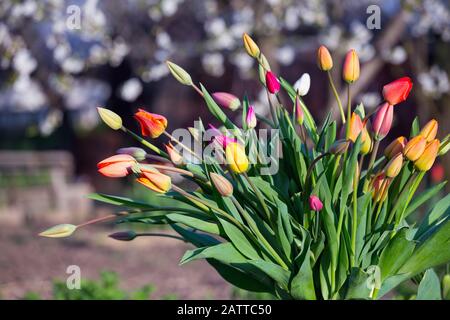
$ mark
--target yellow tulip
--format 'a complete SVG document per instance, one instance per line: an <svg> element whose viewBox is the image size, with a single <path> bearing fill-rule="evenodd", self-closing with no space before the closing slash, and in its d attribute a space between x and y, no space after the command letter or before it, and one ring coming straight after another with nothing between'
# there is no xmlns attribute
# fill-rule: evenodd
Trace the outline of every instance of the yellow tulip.
<svg viewBox="0 0 450 320"><path fill-rule="evenodd" d="M414 164L417 169L421 171L428 171L433 165L438 154L439 149L440 145L440 141L438 139L434 139L433 141L427 144L425 149L421 156L416 160Z"/></svg>
<svg viewBox="0 0 450 320"><path fill-rule="evenodd" d="M432 119L423 127L419 134L423 136L426 140L428 142L430 142L434 140L437 134L438 126L438 122L434 119Z"/></svg>
<svg viewBox="0 0 450 320"><path fill-rule="evenodd" d="M331 69L333 66L333 61L331 55L329 51L324 45L320 46L317 52L317 62L319 69L323 71L327 71Z"/></svg>
<svg viewBox="0 0 450 320"><path fill-rule="evenodd" d="M225 149L226 161L232 171L236 173L242 173L247 171L249 166L248 159L245 153L245 149L241 145L236 142L231 142L227 144Z"/></svg>
<svg viewBox="0 0 450 320"><path fill-rule="evenodd" d="M426 145L426 141L424 137L420 135L418 135L410 140L406 145L404 148L403 153L405 157L411 161L415 161L421 156L425 149Z"/></svg>
<svg viewBox="0 0 450 320"><path fill-rule="evenodd" d="M244 33L243 36L244 47L249 56L253 57L254 58L258 58L259 54L260 54L260 50L256 43L253 40L247 33Z"/></svg>
<svg viewBox="0 0 450 320"><path fill-rule="evenodd" d="M407 139L403 136L400 136L391 142L386 148L384 152L384 154L386 157L386 158L390 159L400 152L403 152L403 150L405 147L407 143Z"/></svg>
<svg viewBox="0 0 450 320"><path fill-rule="evenodd" d="M347 53L344 61L343 70L343 79L348 83L352 83L356 81L359 77L360 73L360 65L358 56L355 50L353 49Z"/></svg>

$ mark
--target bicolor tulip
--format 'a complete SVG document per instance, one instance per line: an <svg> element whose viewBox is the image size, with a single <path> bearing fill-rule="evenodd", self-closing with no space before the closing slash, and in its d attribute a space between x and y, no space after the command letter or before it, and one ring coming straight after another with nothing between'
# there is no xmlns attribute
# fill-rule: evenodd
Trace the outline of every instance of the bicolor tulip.
<svg viewBox="0 0 450 320"><path fill-rule="evenodd" d="M97 164L98 170L101 174L107 177L116 178L123 177L127 176L130 172L131 167L137 163L136 159L128 154L121 154L115 155L110 157L103 160Z"/></svg>
<svg viewBox="0 0 450 320"><path fill-rule="evenodd" d="M300 97L297 95L295 100L294 111L295 118L297 122L300 126L303 125L304 119L304 112L301 104Z"/></svg>
<svg viewBox="0 0 450 320"><path fill-rule="evenodd" d="M104 123L114 130L119 130L122 126L122 121L121 117L114 112L110 110L105 108L97 107L97 110L101 119L102 119Z"/></svg>
<svg viewBox="0 0 450 320"><path fill-rule="evenodd" d="M403 153L403 151L407 143L407 139L403 136L400 136L391 142L386 148L384 152L385 157L389 159L390 159L400 152Z"/></svg>
<svg viewBox="0 0 450 320"><path fill-rule="evenodd" d="M165 193L170 190L171 186L171 178L168 176L149 166L141 168L140 176L135 180L140 183L146 187L156 192L161 193Z"/></svg>
<svg viewBox="0 0 450 320"><path fill-rule="evenodd" d="M231 170L236 173L242 173L247 171L249 166L248 158L247 158L244 147L236 142L228 142L225 147L225 154L227 163Z"/></svg>
<svg viewBox="0 0 450 320"><path fill-rule="evenodd" d="M247 113L246 120L246 124L248 128L252 129L256 127L257 123L256 114L253 106L249 106Z"/></svg>
<svg viewBox="0 0 450 320"><path fill-rule="evenodd" d="M224 177L220 175L215 173L211 173L210 176L212 182L216 189L222 196L227 197L231 196L233 193L233 187L231 183Z"/></svg>
<svg viewBox="0 0 450 320"><path fill-rule="evenodd" d="M403 151L404 156L409 160L411 161L415 161L421 156L425 149L426 145L426 141L424 137L420 135L418 135L410 140L406 145Z"/></svg>
<svg viewBox="0 0 450 320"><path fill-rule="evenodd" d="M428 171L433 165L438 154L440 143L439 139L434 139L434 140L426 145L425 149L421 155L414 163L415 167L420 171Z"/></svg>
<svg viewBox="0 0 450 320"><path fill-rule="evenodd" d="M135 119L139 122L141 128L141 132L143 136L148 136L152 138L156 138L160 136L165 130L167 126L167 120L164 116L157 114L150 113L142 109L138 109L140 110L134 115Z"/></svg>
<svg viewBox="0 0 450 320"><path fill-rule="evenodd" d="M258 58L259 54L260 54L260 50L259 48L252 38L246 33L244 33L243 36L244 47L248 55L254 58Z"/></svg>
<svg viewBox="0 0 450 320"><path fill-rule="evenodd" d="M395 105L406 100L411 90L412 86L412 80L408 77L403 77L385 85L382 92L385 101L386 101L391 105Z"/></svg>
<svg viewBox="0 0 450 320"><path fill-rule="evenodd" d="M433 141L436 137L438 129L438 122L434 119L432 119L423 127L419 134L423 136L426 140L428 142L429 142Z"/></svg>
<svg viewBox="0 0 450 320"><path fill-rule="evenodd" d="M280 88L280 83L278 79L274 74L273 72L269 71L267 71L265 81L266 79L266 86L268 90L271 94L275 94L279 92Z"/></svg>
<svg viewBox="0 0 450 320"><path fill-rule="evenodd" d="M386 177L390 178L394 178L400 173L403 163L403 154L399 152L389 161L385 167L384 172Z"/></svg>
<svg viewBox="0 0 450 320"><path fill-rule="evenodd" d="M194 84L193 83L191 77L183 68L172 62L168 61L166 61L167 67L168 65L169 70L176 80L180 82L182 84L190 86Z"/></svg>
<svg viewBox="0 0 450 320"><path fill-rule="evenodd" d="M124 147L126 148L121 148L116 151L117 154L127 154L131 156L137 160L137 161L141 161L145 159L146 159L147 152L143 149L138 147Z"/></svg>
<svg viewBox="0 0 450 320"><path fill-rule="evenodd" d="M309 92L311 81L310 75L308 73L304 73L294 84L294 86L293 86L299 96L304 96Z"/></svg>
<svg viewBox="0 0 450 320"><path fill-rule="evenodd" d="M54 238L68 237L69 236L73 234L73 233L77 228L77 226L70 224L60 224L55 226L54 226L40 233L39 232L39 236Z"/></svg>
<svg viewBox="0 0 450 320"><path fill-rule="evenodd" d="M358 114L353 112L350 121L349 125L348 136L347 138L353 142L355 142L359 135L363 129L364 126L360 117Z"/></svg>
<svg viewBox="0 0 450 320"><path fill-rule="evenodd" d="M239 98L232 94L224 92L217 92L212 94L213 97L217 104L221 106L222 107L230 109L234 111L240 107L241 103L239 99Z"/></svg>
<svg viewBox="0 0 450 320"><path fill-rule="evenodd" d="M389 132L391 128L393 119L393 106L388 103L383 103L378 109L373 119L372 126L375 140L380 140L384 138Z"/></svg>
<svg viewBox="0 0 450 320"><path fill-rule="evenodd" d="M356 81L359 77L360 73L360 65L358 56L355 50L351 49L346 55L344 62L343 69L342 73L344 81L348 83L352 83Z"/></svg>
<svg viewBox="0 0 450 320"><path fill-rule="evenodd" d="M372 193L372 197L375 202L381 202L385 200L387 196L387 188L389 187L390 181L391 180L387 179L384 173L378 173L374 178L372 184L373 189Z"/></svg>
<svg viewBox="0 0 450 320"><path fill-rule="evenodd" d="M317 53L317 64L320 70L325 71L329 71L333 66L333 61L331 55L329 51L325 46L321 45L318 50Z"/></svg>
<svg viewBox="0 0 450 320"><path fill-rule="evenodd" d="M172 143L169 142L169 143L165 145L166 150L172 163L173 163L176 165L181 165L183 162L183 158L181 154L176 150L172 144Z"/></svg>
<svg viewBox="0 0 450 320"><path fill-rule="evenodd" d="M321 211L323 207L323 203L321 201L318 197L314 195L310 195L309 199L309 203L310 209L317 212Z"/></svg>

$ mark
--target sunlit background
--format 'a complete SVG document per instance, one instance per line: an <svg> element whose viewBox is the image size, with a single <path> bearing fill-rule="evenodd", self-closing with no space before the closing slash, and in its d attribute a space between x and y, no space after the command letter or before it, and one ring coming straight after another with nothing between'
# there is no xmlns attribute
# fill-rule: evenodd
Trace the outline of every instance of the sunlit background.
<svg viewBox="0 0 450 320"><path fill-rule="evenodd" d="M248 294L231 288L203 261L180 267L178 263L187 245L170 240L141 239L127 243L120 243L105 236L120 227L110 224L83 230L74 237L66 240L41 239L36 236L38 231L55 222L76 223L111 212L112 208L93 203L86 196L93 191L132 196L153 202L146 191L129 181L106 179L97 173L96 163L121 147L136 146L136 142L100 123L96 107L105 106L121 115L126 126L135 131L139 129L132 116L139 107L169 118L168 131L189 126L200 117L207 123L214 122L201 99L192 88L183 86L170 76L165 61L170 60L184 67L196 82L202 82L210 92L225 91L241 97L246 94L259 113L270 116L265 93L258 80L257 67L242 47L242 33L247 32L257 42L269 61L273 71L293 83L305 72L311 75L311 88L304 100L317 119L323 119L331 109L338 116L336 105L328 87L326 75L316 67L316 50L322 43L331 50L335 64L332 72L343 99L345 95L340 79L340 65L346 52L352 47L357 51L362 65L361 77L353 87L353 102L362 102L368 112L380 103L382 86L398 77L410 76L415 84L407 101L395 107L395 126L388 136L408 135L412 120L418 115L423 124L434 117L439 121L439 139L450 131L450 85L448 77L450 68L450 6L447 0L388 1L252 0L248 1L188 0L85 0L75 1L53 0L1 0L0 8L0 297L8 299L37 298L247 298ZM68 265L80 266L82 278L98 281L86 284L88 294L78 296L63 289ZM433 167L429 183L437 183L450 177L449 154ZM368 19L379 11L379 28L368 28ZM231 117L240 118L240 114L226 111ZM116 272L104 274L100 279L101 270ZM165 140L161 138L154 143L161 145Z"/></svg>

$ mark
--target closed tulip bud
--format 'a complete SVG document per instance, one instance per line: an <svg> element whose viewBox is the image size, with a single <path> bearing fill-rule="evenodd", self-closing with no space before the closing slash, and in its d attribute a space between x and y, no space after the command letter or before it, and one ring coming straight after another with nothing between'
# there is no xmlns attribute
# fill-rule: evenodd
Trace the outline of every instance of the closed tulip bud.
<svg viewBox="0 0 450 320"><path fill-rule="evenodd" d="M174 63L170 62L171 61L166 61L167 67L168 65L169 70L176 80L185 85L191 86L193 83L190 75L182 68Z"/></svg>
<svg viewBox="0 0 450 320"><path fill-rule="evenodd" d="M433 141L436 137L438 129L438 122L434 119L432 120L430 120L422 129L419 134L423 136L426 140L428 142L429 142Z"/></svg>
<svg viewBox="0 0 450 320"><path fill-rule="evenodd" d="M224 177L220 175L215 173L211 173L210 176L211 180L213 184L217 190L222 196L227 197L231 196L233 193L233 187L231 183Z"/></svg>
<svg viewBox="0 0 450 320"><path fill-rule="evenodd" d="M40 233L39 232L39 236L54 238L67 237L71 235L77 228L77 226L70 224L60 224L55 226L54 226Z"/></svg>
<svg viewBox="0 0 450 320"><path fill-rule="evenodd" d="M295 117L297 122L300 126L303 125L304 119L304 112L301 103L299 95L297 95L295 101L294 111Z"/></svg>
<svg viewBox="0 0 450 320"><path fill-rule="evenodd" d="M402 153L399 153L393 157L387 164L385 167L384 174L385 172L386 177L390 178L394 178L399 174L403 164L403 157Z"/></svg>
<svg viewBox="0 0 450 320"><path fill-rule="evenodd" d="M311 80L310 75L307 73L305 73L295 82L294 87L294 88L299 96L304 96L309 92Z"/></svg>
<svg viewBox="0 0 450 320"><path fill-rule="evenodd" d="M317 212L321 211L323 207L323 203L321 201L317 196L313 195L312 194L309 198L309 203L310 209Z"/></svg>
<svg viewBox="0 0 450 320"><path fill-rule="evenodd" d="M378 109L374 117L372 124L373 133L376 140L380 140L384 138L389 132L392 126L393 116L393 106L387 103L383 103Z"/></svg>
<svg viewBox="0 0 450 320"><path fill-rule="evenodd" d="M350 126L348 131L349 136L347 138L353 142L355 142L357 138L363 129L364 126L360 117L357 113L352 113L349 126Z"/></svg>
<svg viewBox="0 0 450 320"><path fill-rule="evenodd" d="M241 103L239 99L239 98L232 94L224 92L217 92L212 94L213 97L217 104L221 106L222 107L230 109L234 111L240 107Z"/></svg>
<svg viewBox="0 0 450 320"><path fill-rule="evenodd" d="M171 178L168 176L159 172L159 171L149 166L141 167L141 172L136 181L140 183L146 187L158 193L165 193L169 191L171 187Z"/></svg>
<svg viewBox="0 0 450 320"><path fill-rule="evenodd" d="M102 121L114 130L118 130L118 129L122 128L122 121L121 117L112 111L104 108L98 107L97 106L97 110Z"/></svg>
<svg viewBox="0 0 450 320"><path fill-rule="evenodd" d="M127 176L130 172L131 167L137 163L136 159L131 156L127 154L118 154L120 155L115 155L105 159L98 163L97 165L99 173L107 177L116 178L123 177Z"/></svg>
<svg viewBox="0 0 450 320"><path fill-rule="evenodd" d="M157 114L150 113L142 109L138 109L140 110L134 115L135 119L139 122L141 128L141 132L143 136L148 136L152 138L156 138L160 136L165 130L167 126L167 120L164 116Z"/></svg>
<svg viewBox="0 0 450 320"><path fill-rule="evenodd" d="M412 87L412 80L408 77L403 77L392 82L384 86L382 93L385 101L386 101L391 105L395 105L406 100Z"/></svg>
<svg viewBox="0 0 450 320"><path fill-rule="evenodd" d="M247 171L249 166L248 159L246 155L245 150L242 145L241 145L236 142L229 142L225 148L225 154L227 163L231 170L236 173L242 173Z"/></svg>
<svg viewBox="0 0 450 320"><path fill-rule="evenodd" d="M406 145L403 151L404 156L409 160L411 161L415 161L421 156L425 149L426 145L426 141L424 137L420 135L418 135L410 140Z"/></svg>
<svg viewBox="0 0 450 320"><path fill-rule="evenodd" d="M330 53L326 47L322 45L323 46L320 46L317 52L317 62L319 69L323 71L327 71L331 69L333 66L333 61L331 56Z"/></svg>
<svg viewBox="0 0 450 320"><path fill-rule="evenodd" d="M371 151L372 147L372 140L370 136L366 127L367 126L364 126L362 132L362 137L361 141L362 143L361 148L360 150L361 154L365 155L369 153Z"/></svg>
<svg viewBox="0 0 450 320"><path fill-rule="evenodd" d="M147 154L145 150L141 148L137 147L127 147L125 148L121 148L116 151L117 154L127 154L131 156L138 161L141 161L145 159Z"/></svg>
<svg viewBox="0 0 450 320"><path fill-rule="evenodd" d="M386 199L387 195L387 189L389 186L390 182L383 173L378 173L373 180L372 185L373 189L372 193L372 197L375 202L382 202Z"/></svg>
<svg viewBox="0 0 450 320"><path fill-rule="evenodd" d="M280 88L280 83L277 77L271 71L267 71L265 81L266 79L266 86L268 90L271 94L275 94L279 92Z"/></svg>
<svg viewBox="0 0 450 320"><path fill-rule="evenodd" d="M433 165L438 154L440 143L438 139L436 139L429 143L428 143L424 151L420 157L414 162L415 167L419 170L422 171L428 171Z"/></svg>
<svg viewBox="0 0 450 320"><path fill-rule="evenodd" d="M344 61L343 70L343 77L344 81L348 83L352 83L356 81L359 77L360 73L360 65L358 56L355 50L353 49L347 53Z"/></svg>
<svg viewBox="0 0 450 320"><path fill-rule="evenodd" d="M271 68L267 59L264 55L265 54L261 54L258 67L258 74L260 82L265 86L266 86L266 83L265 78L266 72L271 70Z"/></svg>
<svg viewBox="0 0 450 320"><path fill-rule="evenodd" d="M342 139L343 140L338 140L334 142L332 146L330 147L329 151L331 154L338 155L344 154L347 150L350 144L350 142L351 141Z"/></svg>
<svg viewBox="0 0 450 320"><path fill-rule="evenodd" d="M260 54L260 50L256 43L253 40L247 33L244 33L243 36L244 47L248 55L254 58L258 58L259 54Z"/></svg>
<svg viewBox="0 0 450 320"><path fill-rule="evenodd" d="M165 145L166 150L172 163L173 163L176 165L181 165L183 162L183 158L181 154L176 150L172 144L172 143L169 142L169 143Z"/></svg>
<svg viewBox="0 0 450 320"><path fill-rule="evenodd" d="M403 151L407 143L407 139L403 136L400 136L390 143L386 148L384 152L384 154L386 157L386 158L390 159L394 156L400 152L403 153Z"/></svg>
<svg viewBox="0 0 450 320"><path fill-rule="evenodd" d="M110 238L121 241L130 241L136 238L137 234L134 231L130 230L128 231L122 231L118 232L108 235Z"/></svg>
<svg viewBox="0 0 450 320"><path fill-rule="evenodd" d="M256 127L257 123L256 114L253 106L250 106L248 109L246 119L246 123L248 128L252 129Z"/></svg>

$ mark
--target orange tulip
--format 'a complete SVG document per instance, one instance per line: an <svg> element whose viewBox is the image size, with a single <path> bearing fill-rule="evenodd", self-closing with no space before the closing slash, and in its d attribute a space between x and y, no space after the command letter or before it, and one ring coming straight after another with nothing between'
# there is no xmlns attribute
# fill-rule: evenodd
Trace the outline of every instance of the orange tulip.
<svg viewBox="0 0 450 320"><path fill-rule="evenodd" d="M373 180L372 185L373 189L372 193L372 197L375 202L380 202L384 201L387 195L387 187L388 189L390 183L390 179L387 179L384 173L378 173Z"/></svg>
<svg viewBox="0 0 450 320"><path fill-rule="evenodd" d="M170 190L171 186L171 178L166 175L161 173L157 170L148 166L144 167L146 168L141 168L141 172L139 178L137 178L137 182L141 183L146 187L156 192L161 193L165 193Z"/></svg>
<svg viewBox="0 0 450 320"><path fill-rule="evenodd" d="M143 136L149 136L152 138L156 138L160 136L165 130L167 126L167 120L164 116L157 114L150 113L142 109L138 109L140 110L134 116L139 123L141 127L141 131Z"/></svg>
<svg viewBox="0 0 450 320"><path fill-rule="evenodd" d="M114 178L127 176L130 172L130 168L138 162L133 157L127 154L121 154L115 155L110 157L103 160L97 164L98 170L101 174L105 176Z"/></svg>
<svg viewBox="0 0 450 320"><path fill-rule="evenodd" d="M418 135L409 141L406 145L403 151L404 156L411 161L415 161L421 156L425 149L426 145L426 141L424 137L420 135Z"/></svg>
<svg viewBox="0 0 450 320"><path fill-rule="evenodd" d="M425 137L426 141L429 142L433 141L435 138L437 134L438 128L438 122L434 119L432 119L423 127L419 134Z"/></svg>
<svg viewBox="0 0 450 320"><path fill-rule="evenodd" d="M169 143L165 145L166 149L167 152L170 158L170 159L174 164L179 165L183 163L183 158L180 153L176 150L172 144L172 143L169 142Z"/></svg>
<svg viewBox="0 0 450 320"><path fill-rule="evenodd" d="M324 45L320 46L317 52L317 62L319 69L323 71L327 71L331 69L333 66L333 61L329 51Z"/></svg>
<svg viewBox="0 0 450 320"><path fill-rule="evenodd" d="M348 83L352 83L356 81L359 77L360 73L360 65L358 56L355 50L353 49L349 51L348 52L345 58L343 68L343 79Z"/></svg>
<svg viewBox="0 0 450 320"><path fill-rule="evenodd" d="M386 157L386 158L390 159L394 156L400 152L403 152L404 148L405 147L407 143L407 139L403 136L400 136L389 144L386 148L384 152L384 154Z"/></svg>
<svg viewBox="0 0 450 320"><path fill-rule="evenodd" d="M361 132L363 128L363 124L361 119L359 115L355 113L352 113L351 119L350 122L349 134L348 139L352 141L353 142L355 142L358 136Z"/></svg>
<svg viewBox="0 0 450 320"><path fill-rule="evenodd" d="M421 156L416 160L414 164L417 169L421 171L428 171L433 165L437 156L439 150L440 142L438 139L434 139L433 141L427 144L425 149Z"/></svg>

